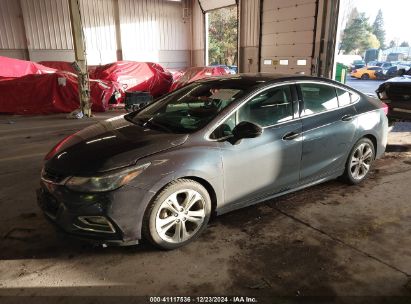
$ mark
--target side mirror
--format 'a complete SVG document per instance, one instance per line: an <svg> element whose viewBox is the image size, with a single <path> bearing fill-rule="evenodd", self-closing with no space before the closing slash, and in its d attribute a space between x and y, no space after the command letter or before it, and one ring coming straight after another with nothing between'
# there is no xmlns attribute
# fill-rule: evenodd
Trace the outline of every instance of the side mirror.
<svg viewBox="0 0 411 304"><path fill-rule="evenodd" d="M263 133L263 129L259 126L253 123L247 121L243 121L238 124L232 131L233 135L234 135L235 139L239 140L245 138L254 138L258 137Z"/></svg>
<svg viewBox="0 0 411 304"><path fill-rule="evenodd" d="M398 69L397 74L396 72L397 76L401 76L405 75L405 69L401 68L402 69Z"/></svg>

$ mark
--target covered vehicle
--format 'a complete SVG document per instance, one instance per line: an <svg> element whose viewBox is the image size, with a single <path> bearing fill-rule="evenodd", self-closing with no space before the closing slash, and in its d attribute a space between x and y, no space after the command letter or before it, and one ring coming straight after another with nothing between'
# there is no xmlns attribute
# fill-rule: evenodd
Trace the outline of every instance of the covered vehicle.
<svg viewBox="0 0 411 304"><path fill-rule="evenodd" d="M392 78L381 84L376 91L378 97L388 105L388 113L387 115L390 120L400 120L411 121L411 68L406 72L403 71L399 73L404 75Z"/></svg>
<svg viewBox="0 0 411 304"><path fill-rule="evenodd" d="M212 213L221 214L342 176L348 183L359 184L369 175L374 159L384 154L387 141L387 118L383 111L381 102L349 87L327 79L296 75L239 75L196 81L155 101L141 110L100 122L65 138L47 154L41 178L41 188L37 191L39 205L49 219L68 234L99 243L129 245L137 243L143 238L164 249L173 249L184 245L197 238L205 228Z"/></svg>
<svg viewBox="0 0 411 304"><path fill-rule="evenodd" d="M54 72L47 74L30 74L22 77L14 78L0 79L0 113L17 114L39 114L68 113L78 108L80 104L78 92L78 83L77 76L68 73ZM92 107L92 111L101 112L106 111L110 99L114 93L115 88L112 84L95 80L90 82L90 86Z"/></svg>
<svg viewBox="0 0 411 304"><path fill-rule="evenodd" d="M78 78L69 62L44 62L47 66L38 63L5 57L0 57L0 93L0 113L19 114L38 114L67 113L79 108L80 103L78 93ZM90 80L90 91L92 107L92 111L101 112L105 111L109 106L109 102L118 89L115 84L106 81L96 80ZM71 67L73 71L68 71Z"/></svg>
<svg viewBox="0 0 411 304"><path fill-rule="evenodd" d="M59 61L40 61L39 64L59 71L68 72L75 74L77 74L77 72L74 68L73 66L73 62ZM94 71L98 67L93 65L88 65L88 69L89 75L93 75Z"/></svg>
<svg viewBox="0 0 411 304"><path fill-rule="evenodd" d="M22 60L6 57L0 56L0 78L15 78L34 74L38 75L39 74L47 74L56 72L56 69L45 66L34 62Z"/></svg>
<svg viewBox="0 0 411 304"><path fill-rule="evenodd" d="M119 85L124 91L133 92L139 91L148 92L154 97L160 96L168 92L173 80L172 74L164 69L162 66L156 63L146 62L124 61L117 62L105 65L96 67L90 74L90 78L113 82Z"/></svg>
<svg viewBox="0 0 411 304"><path fill-rule="evenodd" d="M39 63L47 67L53 68L53 69L61 71L64 71L76 74L76 70L74 68L71 62L61 61L41 61Z"/></svg>
<svg viewBox="0 0 411 304"><path fill-rule="evenodd" d="M170 88L170 92L175 90L188 84L201 79L213 76L220 76L229 74L229 70L227 70L221 66L210 66L208 67L193 67L186 69L172 85Z"/></svg>

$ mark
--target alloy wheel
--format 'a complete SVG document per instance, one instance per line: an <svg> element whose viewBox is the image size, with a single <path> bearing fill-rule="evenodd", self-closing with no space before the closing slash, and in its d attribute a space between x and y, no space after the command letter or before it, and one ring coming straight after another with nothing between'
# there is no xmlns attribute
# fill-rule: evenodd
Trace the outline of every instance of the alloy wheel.
<svg viewBox="0 0 411 304"><path fill-rule="evenodd" d="M350 163L350 172L352 177L356 180L361 180L366 176L370 169L371 164L373 160L373 150L371 146L367 143L362 143L357 147L352 155Z"/></svg>
<svg viewBox="0 0 411 304"><path fill-rule="evenodd" d="M162 202L157 212L155 219L155 227L157 233L161 239L167 242L176 244L184 242L194 236L204 223L206 215L206 209L205 200L200 193L192 189L184 189L175 192Z"/></svg>

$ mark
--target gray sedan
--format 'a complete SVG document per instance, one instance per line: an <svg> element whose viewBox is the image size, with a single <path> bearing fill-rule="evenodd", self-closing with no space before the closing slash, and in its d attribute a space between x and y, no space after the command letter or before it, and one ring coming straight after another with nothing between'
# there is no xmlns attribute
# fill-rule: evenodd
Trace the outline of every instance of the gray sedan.
<svg viewBox="0 0 411 304"><path fill-rule="evenodd" d="M46 157L41 179L41 187L38 191L38 202L48 219L69 234L99 243L129 245L144 239L163 249L175 249L197 238L206 227L211 214L221 214L332 179L340 177L348 183L357 184L368 176L373 160L384 153L387 140L387 119L381 107L381 102L344 85L326 79L303 76L259 75L231 76L195 82L157 100L139 111L98 123L66 138L55 146Z"/></svg>

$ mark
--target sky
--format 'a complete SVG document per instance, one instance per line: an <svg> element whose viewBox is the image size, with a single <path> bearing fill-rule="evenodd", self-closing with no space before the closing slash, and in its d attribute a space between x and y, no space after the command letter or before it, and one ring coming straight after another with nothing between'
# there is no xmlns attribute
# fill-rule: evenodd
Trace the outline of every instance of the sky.
<svg viewBox="0 0 411 304"><path fill-rule="evenodd" d="M371 25L374 21L379 9L382 10L384 20L386 35L386 45L392 40L400 42L407 41L411 44L411 0L352 0L353 6L358 8L359 12L364 12L369 19Z"/></svg>

